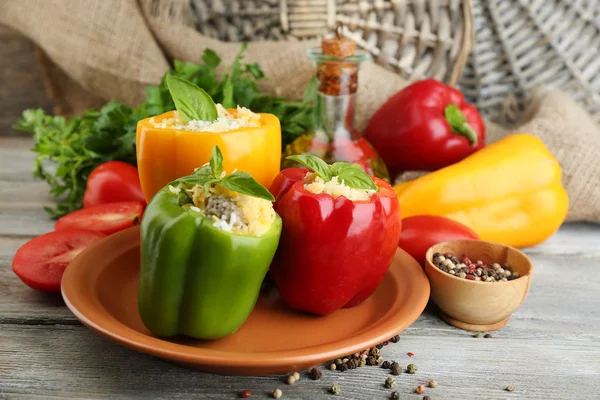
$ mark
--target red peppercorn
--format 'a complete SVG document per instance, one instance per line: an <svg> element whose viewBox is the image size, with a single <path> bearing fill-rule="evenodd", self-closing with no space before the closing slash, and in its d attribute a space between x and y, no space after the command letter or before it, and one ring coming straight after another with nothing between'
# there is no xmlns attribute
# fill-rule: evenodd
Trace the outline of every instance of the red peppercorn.
<svg viewBox="0 0 600 400"><path fill-rule="evenodd" d="M471 280L475 280L475 277L472 275L468 275L467 274L466 279Z"/></svg>
<svg viewBox="0 0 600 400"><path fill-rule="evenodd" d="M387 346L389 343L389 341L387 340L383 342L384 346Z"/></svg>
<svg viewBox="0 0 600 400"><path fill-rule="evenodd" d="M240 397L243 398L248 398L252 396L252 392L249 390L245 390L241 393Z"/></svg>
<svg viewBox="0 0 600 400"><path fill-rule="evenodd" d="M410 352L409 352L406 354L410 357L414 357L414 353Z"/></svg>

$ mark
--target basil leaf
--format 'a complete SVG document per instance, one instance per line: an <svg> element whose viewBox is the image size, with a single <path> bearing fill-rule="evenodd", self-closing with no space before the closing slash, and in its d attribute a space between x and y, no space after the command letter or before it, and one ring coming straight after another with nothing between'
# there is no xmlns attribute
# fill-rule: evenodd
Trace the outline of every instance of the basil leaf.
<svg viewBox="0 0 600 400"><path fill-rule="evenodd" d="M360 168L357 164L353 164L345 162L336 162L331 165L332 176L337 176L341 174L345 170L354 168L360 170Z"/></svg>
<svg viewBox="0 0 600 400"><path fill-rule="evenodd" d="M191 174L194 176L200 176L213 177L213 173L211 168L209 165L205 165L200 168L196 170Z"/></svg>
<svg viewBox="0 0 600 400"><path fill-rule="evenodd" d="M238 171L225 176L219 183L222 186L235 192L267 200L272 202L276 200L271 193L263 186L259 183L249 174L245 172Z"/></svg>
<svg viewBox="0 0 600 400"><path fill-rule="evenodd" d="M166 75L166 82L176 108L184 122L189 122L190 120L213 121L217 119L218 115L216 106L211 97L202 89L190 82L186 80L170 74Z"/></svg>
<svg viewBox="0 0 600 400"><path fill-rule="evenodd" d="M210 162L210 168L215 178L220 178L221 174L223 170L223 156L218 146L214 146L211 157Z"/></svg>
<svg viewBox="0 0 600 400"><path fill-rule="evenodd" d="M344 168L337 176L339 182L343 181L345 185L355 189L372 190L378 191L377 185L375 184L370 176L359 168L358 165L356 165L349 168Z"/></svg>
<svg viewBox="0 0 600 400"><path fill-rule="evenodd" d="M326 182L330 181L333 175L331 170L328 164L324 161L318 157L306 154L302 155L292 155L285 158L296 162L305 166L320 177Z"/></svg>
<svg viewBox="0 0 600 400"><path fill-rule="evenodd" d="M213 174L209 166L205 165L194 172L190 175L179 178L176 181L190 184L203 185L211 181L215 181L216 179Z"/></svg>

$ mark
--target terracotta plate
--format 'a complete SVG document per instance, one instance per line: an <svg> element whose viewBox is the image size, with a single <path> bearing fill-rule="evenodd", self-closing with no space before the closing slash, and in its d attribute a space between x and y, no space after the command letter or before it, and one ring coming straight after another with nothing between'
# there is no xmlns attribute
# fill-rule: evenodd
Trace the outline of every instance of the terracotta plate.
<svg viewBox="0 0 600 400"><path fill-rule="evenodd" d="M96 243L77 256L66 271L62 280L62 294L67 305L79 320L89 328L116 342L136 350L209 372L236 375L265 375L305 369L338 357L359 351L384 341L406 328L421 314L427 303L430 291L429 282L420 265L404 251L398 249L391 269L374 295L357 307L340 310L326 317L319 317L296 312L285 306L274 289L270 295L261 295L254 311L238 332L222 339L211 341L196 340L184 337L166 340L153 336L142 323L137 310L137 285L139 269L139 227L133 227Z"/></svg>

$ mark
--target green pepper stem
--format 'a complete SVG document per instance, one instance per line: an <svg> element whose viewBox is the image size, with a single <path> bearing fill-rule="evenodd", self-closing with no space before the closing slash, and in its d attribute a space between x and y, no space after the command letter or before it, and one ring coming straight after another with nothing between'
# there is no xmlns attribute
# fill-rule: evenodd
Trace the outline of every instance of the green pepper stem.
<svg viewBox="0 0 600 400"><path fill-rule="evenodd" d="M444 116L450 125L454 133L464 136L467 138L472 146L476 146L478 142L477 134L474 130L468 123L467 119L457 105L453 104L449 104L444 111Z"/></svg>

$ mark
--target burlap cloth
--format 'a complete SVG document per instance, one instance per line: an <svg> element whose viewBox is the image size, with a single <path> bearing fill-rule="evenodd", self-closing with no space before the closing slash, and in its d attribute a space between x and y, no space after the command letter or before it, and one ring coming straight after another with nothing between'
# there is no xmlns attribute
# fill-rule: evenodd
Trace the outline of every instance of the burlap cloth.
<svg viewBox="0 0 600 400"><path fill-rule="evenodd" d="M104 0L98 1L54 0L2 0L0 4L0 22L24 34L36 43L43 51L42 61L48 63L46 82L52 82L49 88L52 95L60 99L63 114L77 113L88 107L96 107L113 98L132 105L139 103L145 97L144 86L157 84L169 66L169 61L174 58L199 63L204 49L211 48L217 50L225 66L229 65L239 49L239 44L222 42L200 35L189 23L189 2L185 0ZM596 161L600 150L600 127L596 126L588 114L564 93L540 89L534 94L532 104L522 116L516 128L508 129L489 122L487 126L487 142L493 142L511 132L528 132L540 137L561 163L564 173L564 182L570 197L569 221L600 221L600 164ZM254 42L249 44L246 54L246 60L259 62L268 78L260 83L264 90L289 98L300 98L314 70L310 61L305 55L305 50L318 44L314 41L287 41L283 42ZM372 63L367 63L361 70L359 79L360 89L357 110L358 129L364 127L368 118L388 97L407 84L401 77Z"/></svg>

